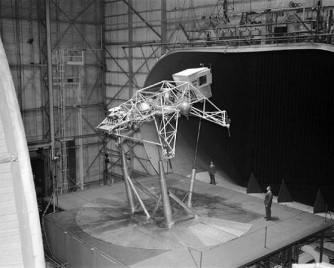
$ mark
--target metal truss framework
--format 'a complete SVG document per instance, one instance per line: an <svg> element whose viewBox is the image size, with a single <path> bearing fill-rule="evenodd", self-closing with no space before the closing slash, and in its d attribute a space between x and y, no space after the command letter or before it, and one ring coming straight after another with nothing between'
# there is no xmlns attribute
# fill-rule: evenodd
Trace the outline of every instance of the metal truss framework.
<svg viewBox="0 0 334 268"><path fill-rule="evenodd" d="M178 119L182 114L186 116L196 116L227 128L230 128L230 120L227 115L226 111L222 111L217 107L198 89L188 82L162 81L137 91L132 98L119 106L109 110L110 114L99 124L98 129L108 134L117 138L117 142L121 143L126 139L138 140L132 137L133 133L139 129L141 125L145 123L154 122L159 139L159 143L147 140L139 140L141 141L161 146L163 158L169 159L174 157L178 123ZM206 109L206 102L210 103L210 110ZM202 108L200 109L194 105L202 103Z"/></svg>

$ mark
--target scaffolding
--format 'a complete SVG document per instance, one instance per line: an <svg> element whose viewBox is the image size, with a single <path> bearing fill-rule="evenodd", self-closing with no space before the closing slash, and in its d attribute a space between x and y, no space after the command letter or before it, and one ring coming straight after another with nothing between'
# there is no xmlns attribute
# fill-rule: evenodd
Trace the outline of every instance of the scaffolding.
<svg viewBox="0 0 334 268"><path fill-rule="evenodd" d="M68 143L74 139L70 138L66 138L70 136L67 129L67 125L71 114L67 111L67 107L71 106L77 109L77 118L76 135L81 136L82 134L82 120L81 97L80 67L84 65L84 51L79 49L72 49L60 48L55 52L54 57L55 65L53 77L54 95L57 95L57 100L58 130L56 134L56 144L55 148L57 152L56 157L56 190L60 195L78 187L83 189L83 172L82 139L78 139L77 143L75 147L78 151L78 155L79 175L74 178L70 175L69 168L68 149ZM74 99L71 93L74 94Z"/></svg>

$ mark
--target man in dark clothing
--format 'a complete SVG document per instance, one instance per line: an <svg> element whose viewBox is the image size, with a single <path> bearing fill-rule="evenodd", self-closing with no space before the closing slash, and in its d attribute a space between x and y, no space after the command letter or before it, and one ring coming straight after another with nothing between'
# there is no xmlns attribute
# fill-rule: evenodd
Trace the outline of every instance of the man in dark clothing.
<svg viewBox="0 0 334 268"><path fill-rule="evenodd" d="M265 205L266 217L265 217L267 221L271 220L271 207L273 196L272 191L271 193L271 188L269 185L267 188L267 193L265 195L264 203Z"/></svg>
<svg viewBox="0 0 334 268"><path fill-rule="evenodd" d="M214 166L213 161L211 161L209 167L210 183L211 184L217 185L216 184L215 177L216 171L215 164Z"/></svg>

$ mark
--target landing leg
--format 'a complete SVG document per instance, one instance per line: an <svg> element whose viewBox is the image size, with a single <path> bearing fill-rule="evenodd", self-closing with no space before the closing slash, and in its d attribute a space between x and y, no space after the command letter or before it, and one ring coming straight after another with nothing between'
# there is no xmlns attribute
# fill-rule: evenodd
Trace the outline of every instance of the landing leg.
<svg viewBox="0 0 334 268"><path fill-rule="evenodd" d="M124 151L121 144L119 144L119 149L121 153L122 156L123 172L124 179L126 191L128 201L131 211L132 215L135 211L135 208L133 192L129 183L128 178L129 177L128 170L127 162Z"/></svg>
<svg viewBox="0 0 334 268"><path fill-rule="evenodd" d="M159 167L160 181L161 193L163 205L165 221L167 227L170 228L173 226L174 222L172 218L172 211L169 198L166 182L164 172L163 165L161 160L159 160Z"/></svg>
<svg viewBox="0 0 334 268"><path fill-rule="evenodd" d="M196 168L193 168L192 171L191 177L190 188L188 197L188 201L187 203L188 207L192 207L192 199L194 184L196 173Z"/></svg>

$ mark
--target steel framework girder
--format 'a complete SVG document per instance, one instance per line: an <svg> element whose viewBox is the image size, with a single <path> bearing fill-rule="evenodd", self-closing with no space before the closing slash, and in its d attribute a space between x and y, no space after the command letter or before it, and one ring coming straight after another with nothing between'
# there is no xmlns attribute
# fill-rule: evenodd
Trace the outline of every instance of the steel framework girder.
<svg viewBox="0 0 334 268"><path fill-rule="evenodd" d="M227 128L230 128L230 120L227 115L226 111L222 111L209 100L198 88L194 87L191 83L187 82L163 81L137 91L133 97L129 100L117 107L109 109L110 113L96 128L118 139L119 144L126 139L130 139L139 140L132 137L133 133L138 130L143 123L154 122L159 139L159 143L153 141L143 140L140 141L151 143L161 147L163 158L168 159L175 157L175 148L178 124L178 120L181 115L189 116L196 116ZM196 103L203 103L202 110L194 106ZM206 101L211 104L210 111L206 110Z"/></svg>

